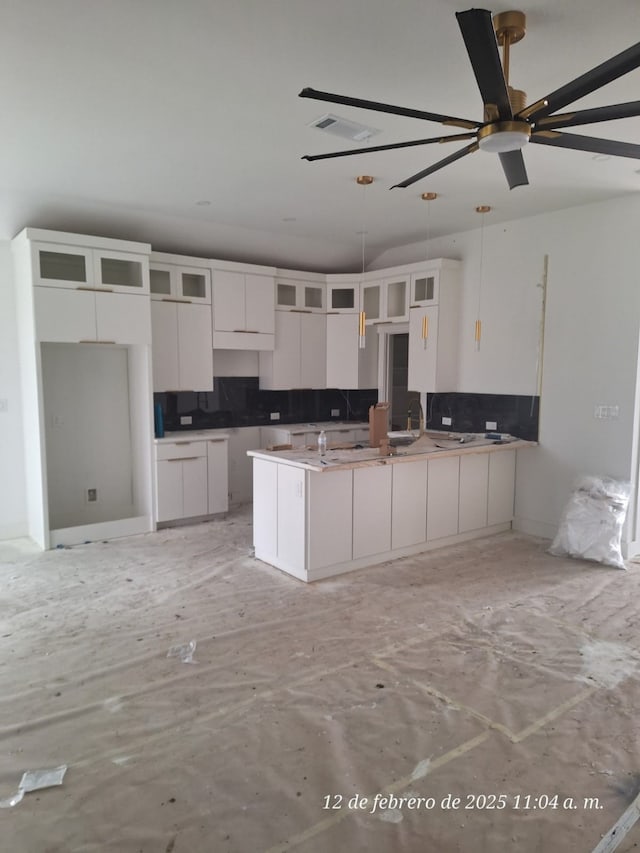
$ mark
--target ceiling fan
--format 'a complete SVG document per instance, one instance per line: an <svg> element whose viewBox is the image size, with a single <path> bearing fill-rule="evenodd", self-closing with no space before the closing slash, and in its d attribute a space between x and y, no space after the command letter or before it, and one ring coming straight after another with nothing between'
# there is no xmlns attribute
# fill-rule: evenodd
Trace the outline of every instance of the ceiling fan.
<svg viewBox="0 0 640 853"><path fill-rule="evenodd" d="M612 105L557 114L558 110L640 66L640 41L527 107L525 92L512 88L508 83L510 46L524 38L526 21L524 13L516 11L500 13L492 18L491 12L481 8L455 13L484 104L484 116L482 122L304 88L298 96L354 107L436 122L448 126L464 128L469 132L316 155L306 155L302 158L310 161L459 140L473 140L469 145L391 187L407 187L478 149L498 153L510 189L529 183L521 149L529 142L602 154L640 159L640 145L562 132L564 128L640 115L640 101ZM503 59L501 64L498 45L503 46Z"/></svg>

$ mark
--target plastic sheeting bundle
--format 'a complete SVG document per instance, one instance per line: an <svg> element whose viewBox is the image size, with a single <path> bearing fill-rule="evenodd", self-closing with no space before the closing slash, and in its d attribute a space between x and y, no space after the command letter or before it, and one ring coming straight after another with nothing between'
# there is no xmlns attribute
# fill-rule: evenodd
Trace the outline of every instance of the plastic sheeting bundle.
<svg viewBox="0 0 640 853"><path fill-rule="evenodd" d="M603 477L585 476L577 482L571 496L564 509L558 532L549 550L554 556L568 556L595 561L622 569L626 569L621 550L621 537L632 487L631 483Z"/></svg>

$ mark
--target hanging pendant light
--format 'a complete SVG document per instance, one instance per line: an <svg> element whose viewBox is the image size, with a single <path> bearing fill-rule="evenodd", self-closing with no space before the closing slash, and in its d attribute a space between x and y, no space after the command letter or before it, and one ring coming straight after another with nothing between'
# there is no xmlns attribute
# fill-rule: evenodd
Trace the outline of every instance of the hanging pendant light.
<svg viewBox="0 0 640 853"><path fill-rule="evenodd" d="M374 177L366 175L361 175L356 178L356 183L363 188L362 199L362 218L361 243L361 258L362 262L361 269L361 277L359 291L361 293L364 279L365 269L366 224L365 219L365 188L373 183ZM366 317L365 313L362 309L359 313L359 348L364 349L366 345Z"/></svg>
<svg viewBox="0 0 640 853"><path fill-rule="evenodd" d="M480 238L479 284L478 287L478 300L477 315L475 323L474 339L476 347L476 351L480 352L482 330L481 313L481 300L482 294L483 272L484 236L484 215L481 221ZM491 207L487 205L480 205L475 208L476 212L483 215L491 211Z"/></svg>
<svg viewBox="0 0 640 853"><path fill-rule="evenodd" d="M426 235L425 258L428 264L429 258L430 221L430 212L431 202L438 198L438 194L434 192L424 192L421 196L422 200L427 202L426 231ZM427 349L427 346L429 334L429 318L426 313L422 320L422 325L421 334L424 349Z"/></svg>

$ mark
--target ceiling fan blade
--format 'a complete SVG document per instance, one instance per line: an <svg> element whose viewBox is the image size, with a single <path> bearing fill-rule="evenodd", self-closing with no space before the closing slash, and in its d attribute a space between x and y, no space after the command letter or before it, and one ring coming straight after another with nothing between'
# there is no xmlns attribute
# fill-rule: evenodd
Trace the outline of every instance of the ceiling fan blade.
<svg viewBox="0 0 640 853"><path fill-rule="evenodd" d="M510 189L520 186L529 184L528 178L522 152L519 150L501 153L500 152L499 157Z"/></svg>
<svg viewBox="0 0 640 853"><path fill-rule="evenodd" d="M546 116L596 90L640 66L640 42L639 42L556 90L519 113L522 117L533 121Z"/></svg>
<svg viewBox="0 0 640 853"><path fill-rule="evenodd" d="M605 139L545 130L539 133L534 132L530 138L530 142L558 147L614 156L619 156L640 159L640 145Z"/></svg>
<svg viewBox="0 0 640 853"><path fill-rule="evenodd" d="M473 152L479 149L478 143L474 142L444 159L390 188L405 188L440 169Z"/></svg>
<svg viewBox="0 0 640 853"><path fill-rule="evenodd" d="M541 118L536 123L536 130L551 128L568 127L638 116L640 115L640 100L626 103L560 114Z"/></svg>
<svg viewBox="0 0 640 853"><path fill-rule="evenodd" d="M382 103L325 92L306 87L299 93L299 97L325 101L338 104L408 117L432 121L447 125L457 126L468 129L474 129L479 127L481 123L465 119Z"/></svg>
<svg viewBox="0 0 640 853"><path fill-rule="evenodd" d="M498 48L491 12L481 9L472 9L467 11L456 13L456 16L483 101L485 105L485 121L510 120L513 116L504 74L500 60Z"/></svg>
<svg viewBox="0 0 640 853"><path fill-rule="evenodd" d="M363 148L333 152L319 155L304 155L301 159L311 161L334 158L358 154L370 153L388 150L417 146L434 143L443 143L456 140L472 139L477 135L474 133L465 133L403 142L397 143L374 146Z"/></svg>

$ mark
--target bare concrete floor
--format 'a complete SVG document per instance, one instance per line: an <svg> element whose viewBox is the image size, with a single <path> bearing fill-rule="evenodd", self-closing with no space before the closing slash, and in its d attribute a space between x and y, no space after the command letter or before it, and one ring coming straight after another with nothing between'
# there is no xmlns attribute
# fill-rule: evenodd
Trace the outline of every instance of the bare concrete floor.
<svg viewBox="0 0 640 853"><path fill-rule="evenodd" d="M0 543L0 800L14 793L24 770L69 765L63 786L29 793L16 807L0 810L0 849L17 853L200 853L408 851L443 853L591 851L638 793L640 781L640 663L639 632L640 570L631 562L627 572L547 555L544 542L510 533L401 560L306 586L251 557L251 512L241 509L224 520L127 539L43 553ZM166 655L170 646L197 640L193 664ZM617 849L626 852L640 847L640 823Z"/></svg>

